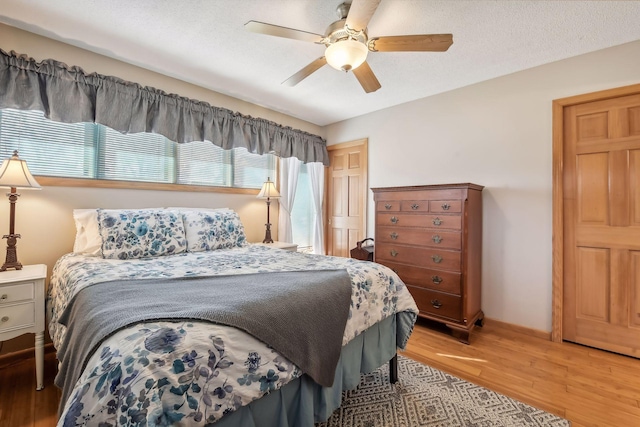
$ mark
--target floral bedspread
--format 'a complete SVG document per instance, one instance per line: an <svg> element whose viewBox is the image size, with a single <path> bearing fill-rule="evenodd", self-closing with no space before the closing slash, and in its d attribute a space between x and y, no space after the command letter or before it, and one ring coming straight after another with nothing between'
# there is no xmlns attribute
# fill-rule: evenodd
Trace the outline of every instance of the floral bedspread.
<svg viewBox="0 0 640 427"><path fill-rule="evenodd" d="M104 341L92 356L66 404L58 426L90 425L123 426L206 425L298 377L302 374L299 368L264 343L235 328L203 322L189 321L169 322L160 321L137 324L118 332ZM390 269L375 263L344 258L304 254L254 245L241 248L181 254L170 256L122 261L72 254L64 255L54 267L49 294L50 332L56 347L64 340L65 327L56 321L71 298L82 288L94 283L131 278L158 278L224 274L242 274L263 272L345 268L352 277L353 290L350 312L343 338L343 345L377 322L397 312L406 311L417 313L416 305L402 281ZM114 302L117 302L117 289L114 289Z"/></svg>

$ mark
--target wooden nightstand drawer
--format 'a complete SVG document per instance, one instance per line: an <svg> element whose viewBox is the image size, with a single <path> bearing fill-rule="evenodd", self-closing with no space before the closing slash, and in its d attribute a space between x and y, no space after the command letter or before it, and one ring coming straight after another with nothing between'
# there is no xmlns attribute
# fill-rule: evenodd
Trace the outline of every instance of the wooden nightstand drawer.
<svg viewBox="0 0 640 427"><path fill-rule="evenodd" d="M0 287L0 305L10 303L26 300L33 300L35 297L35 282L26 282L18 284L5 286Z"/></svg>
<svg viewBox="0 0 640 427"><path fill-rule="evenodd" d="M10 330L33 326L35 323L35 302L29 302L27 303L17 304L0 308L0 332L4 332Z"/></svg>

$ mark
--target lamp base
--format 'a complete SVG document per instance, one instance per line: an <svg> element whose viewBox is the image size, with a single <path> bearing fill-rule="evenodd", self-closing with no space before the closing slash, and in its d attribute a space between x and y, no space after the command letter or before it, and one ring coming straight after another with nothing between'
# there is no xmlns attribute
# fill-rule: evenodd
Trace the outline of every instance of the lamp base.
<svg viewBox="0 0 640 427"><path fill-rule="evenodd" d="M0 272L8 269L12 269L21 270L23 266L17 259L17 252L16 248L17 238L20 238L20 234L11 234L7 235L4 235L3 238L7 238L7 250L5 263L0 268Z"/></svg>
<svg viewBox="0 0 640 427"><path fill-rule="evenodd" d="M266 229L265 238L263 241L263 243L272 243L274 242L271 236L271 232L270 228L271 224L269 223L266 224Z"/></svg>

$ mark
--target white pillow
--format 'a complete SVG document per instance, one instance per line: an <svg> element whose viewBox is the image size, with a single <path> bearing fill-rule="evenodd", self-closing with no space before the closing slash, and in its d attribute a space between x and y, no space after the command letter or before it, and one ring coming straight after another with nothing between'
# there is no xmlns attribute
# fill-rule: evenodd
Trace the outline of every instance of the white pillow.
<svg viewBox="0 0 640 427"><path fill-rule="evenodd" d="M75 209L73 212L73 216L76 228L76 236L73 249L73 252L93 256L101 256L101 249L102 241L99 230L98 223L98 209Z"/></svg>
<svg viewBox="0 0 640 427"><path fill-rule="evenodd" d="M178 211L182 213L187 212L193 212L214 211L232 211L232 209L228 208L205 208L197 207L199 208L191 207L168 207L164 209L166 209L176 211Z"/></svg>

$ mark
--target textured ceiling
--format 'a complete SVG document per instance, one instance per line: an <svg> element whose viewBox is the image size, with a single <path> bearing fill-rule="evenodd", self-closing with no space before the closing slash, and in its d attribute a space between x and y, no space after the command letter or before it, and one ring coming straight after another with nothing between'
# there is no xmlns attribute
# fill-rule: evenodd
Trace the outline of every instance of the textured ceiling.
<svg viewBox="0 0 640 427"><path fill-rule="evenodd" d="M353 75L324 67L294 87L282 86L281 82L323 54L324 46L247 32L243 24L253 20L324 34L326 27L337 18L335 10L341 0L63 0L0 0L0 22L84 48L291 115L321 126L402 103L565 58L640 39L640 1L561 1L383 0L368 26L369 36L442 33L453 33L454 45L445 53L418 52L370 53L368 61L383 87L375 93L365 94Z"/></svg>

